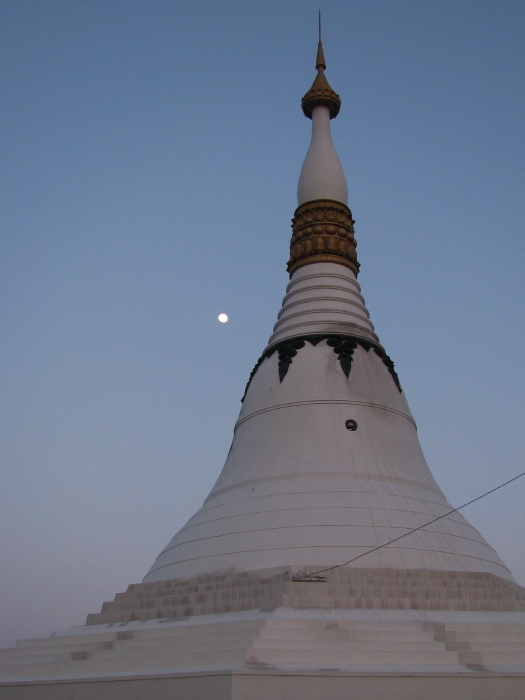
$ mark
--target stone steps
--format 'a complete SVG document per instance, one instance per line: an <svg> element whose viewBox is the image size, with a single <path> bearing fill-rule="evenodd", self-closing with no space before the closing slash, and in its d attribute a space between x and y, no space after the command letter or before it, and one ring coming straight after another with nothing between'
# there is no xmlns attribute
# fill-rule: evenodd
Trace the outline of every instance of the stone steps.
<svg viewBox="0 0 525 700"><path fill-rule="evenodd" d="M456 641L450 644L447 638L447 646L455 649L459 651L469 651L474 649L482 653L487 651L502 652L508 651L522 654L522 658L525 664L525 642L521 641L496 641L498 640L484 641L473 640L467 641Z"/></svg>
<svg viewBox="0 0 525 700"><path fill-rule="evenodd" d="M278 629L318 629L320 625L325 629L330 630L338 629L343 630L385 630L385 628L393 630L422 630L422 623L419 621L407 621L403 619L395 621L380 619L363 619L359 620L349 619L338 619L334 620L311 617L301 615L292 617L285 616L279 617L270 617L266 618L266 627Z"/></svg>
<svg viewBox="0 0 525 700"><path fill-rule="evenodd" d="M458 657L461 664L467 665L488 667L492 668L503 667L507 668L512 667L518 667L525 671L525 651L516 652L487 650L483 651L471 650L469 651L458 652Z"/></svg>
<svg viewBox="0 0 525 700"><path fill-rule="evenodd" d="M87 655L85 659L51 660L36 660L30 664L1 664L1 678L45 679L50 678L85 678L95 676L160 672L228 668L244 666L245 649L217 649L211 654L207 651L182 651L177 654L167 654L157 648L149 654L142 653L123 655L118 657L110 656Z"/></svg>
<svg viewBox="0 0 525 700"><path fill-rule="evenodd" d="M275 637L264 635L264 638L253 641L252 649L265 649L270 647L274 650L287 650L291 648L295 650L335 650L343 652L370 651L391 651L393 646L398 651L408 652L429 651L446 651L445 644L432 639L404 641L377 639L370 639L340 640L332 638L311 638L279 639Z"/></svg>
<svg viewBox="0 0 525 700"><path fill-rule="evenodd" d="M166 618L182 618L191 616L280 607L356 609L419 610L477 610L484 611L525 610L525 590L517 585L486 573L428 571L424 570L361 569L334 569L324 573L326 580L322 582L307 582L303 574L295 573L303 580L293 581L293 571L270 571L246 574L229 573L196 577L179 581L165 581L131 585L126 592L117 594L114 600L103 604L101 612L89 615L87 621L88 625ZM310 572L316 571L314 567L309 567Z"/></svg>
<svg viewBox="0 0 525 700"><path fill-rule="evenodd" d="M90 635L58 636L41 640L33 640L32 646L28 639L19 647L9 650L0 650L0 676L21 678L84 677L109 673L135 673L181 669L234 667L243 666L245 661L245 651L259 632L263 620L226 623L215 623L129 631L123 639L121 633L95 634L96 640L92 640Z"/></svg>
<svg viewBox="0 0 525 700"><path fill-rule="evenodd" d="M380 609L389 610L393 609L408 610L471 610L472 602L464 599L438 598L425 598L421 599L416 596L407 598L400 597L394 598L377 598L369 596L351 597L341 597L325 595L321 596L299 596L295 594L284 594L282 598L282 605L286 607L306 607L352 609ZM479 598L474 609L482 611L501 611L508 610L508 601L497 601Z"/></svg>
<svg viewBox="0 0 525 700"><path fill-rule="evenodd" d="M422 623L391 622L377 621L359 622L349 621L331 624L321 620L295 620L291 623L281 619L269 619L247 653L247 663L257 664L313 666L398 666L451 667L460 665L457 652L447 650L445 642L434 639L434 629L425 630Z"/></svg>
<svg viewBox="0 0 525 700"><path fill-rule="evenodd" d="M179 638L183 640L221 638L233 631L237 634L243 634L248 635L257 633L261 627L262 621L252 620L223 623L198 624L175 626L171 625L161 628L134 630L130 630L123 633L114 631L97 634L59 635L40 639L28 640L18 640L16 648L0 650L0 655L18 653L33 652L40 649L44 653L52 648L69 649L78 646L97 649L114 648L108 645L124 644L131 645L138 639L162 642L166 639L175 639Z"/></svg>
<svg viewBox="0 0 525 700"><path fill-rule="evenodd" d="M494 668L503 667L508 668L513 667L525 671L525 629L524 625L508 624L472 624L450 623L445 624L425 623L424 627L427 631L434 627L434 640L443 642L448 650L457 652L460 663L466 666L480 668L489 667Z"/></svg>
<svg viewBox="0 0 525 700"><path fill-rule="evenodd" d="M525 640L525 627L520 625L498 624L485 624L481 625L475 624L447 623L446 628L447 635L455 635L459 640L465 637L482 639L486 636L490 636L490 639L495 639L502 638L506 639Z"/></svg>
<svg viewBox="0 0 525 700"><path fill-rule="evenodd" d="M515 666L525 669L525 628L511 625L495 625L479 627L455 625L451 629L447 624L443 638L448 649L457 648L459 658L462 664L489 667L508 667Z"/></svg>
<svg viewBox="0 0 525 700"><path fill-rule="evenodd" d="M281 612L261 614L252 619L191 620L178 623L149 623L150 627L88 632L54 636L40 640L22 640L14 650L0 650L0 676L18 678L65 678L94 676L234 668L283 668L404 669L443 672L452 669L464 673L487 668L525 671L525 625L475 622L475 624L391 621L378 619L332 621L307 614L289 613L283 608Z"/></svg>
<svg viewBox="0 0 525 700"><path fill-rule="evenodd" d="M254 632L242 635L238 633L231 636L203 635L197 638L185 638L181 634L177 637L157 638L139 638L125 642L112 642L105 646L84 644L81 649L67 649L58 647L31 653L31 650L25 649L21 652L2 656L11 665L25 665L30 661L36 659L38 663L48 663L66 661L80 661L137 656L146 658L149 654L168 653L177 653L181 651L213 652L217 649L225 650L238 649L243 649L253 641Z"/></svg>
<svg viewBox="0 0 525 700"><path fill-rule="evenodd" d="M323 631L323 638L332 641L344 642L345 641L355 641L360 643L364 643L377 639L377 631L363 629L359 630L333 629L329 629ZM428 640L428 633L421 631L412 631L383 629L381 632L381 638L390 642L423 642ZM282 641L293 640L297 637L297 630L293 629L287 630L288 629L277 630L267 629L265 632L265 638L273 637ZM303 630L303 634L310 634L309 630Z"/></svg>
<svg viewBox="0 0 525 700"><path fill-rule="evenodd" d="M457 653L444 651L440 649L436 651L411 651L411 652L391 650L368 650L352 651L337 649L290 649L286 651L270 648L257 647L247 651L247 662L253 664L264 664L284 666L292 665L297 666L329 667L339 666L349 667L356 666L365 667L389 666L411 667L421 666L425 667L444 666L448 668L460 665Z"/></svg>

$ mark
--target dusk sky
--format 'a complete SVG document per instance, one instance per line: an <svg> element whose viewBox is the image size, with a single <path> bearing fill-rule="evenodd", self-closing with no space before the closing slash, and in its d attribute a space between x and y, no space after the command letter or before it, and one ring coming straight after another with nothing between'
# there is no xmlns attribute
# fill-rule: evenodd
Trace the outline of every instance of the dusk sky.
<svg viewBox="0 0 525 700"><path fill-rule="evenodd" d="M315 78L318 0L239 2L152 0L0 0L1 102L0 323L0 647L13 645L16 639L48 635L79 623L132 583L140 582L163 547L201 505L223 466L246 382L272 331L287 283L286 267L298 176L309 143L311 123L301 112L300 100ZM347 177L361 268L359 280L379 338L396 365L431 471L451 503L456 507L524 471L525 245L525 3L521 0L325 0L322 6L327 78L344 103L331 132ZM495 548L520 584L525 586L525 477L461 512ZM218 323L219 312L228 313L229 323Z"/></svg>

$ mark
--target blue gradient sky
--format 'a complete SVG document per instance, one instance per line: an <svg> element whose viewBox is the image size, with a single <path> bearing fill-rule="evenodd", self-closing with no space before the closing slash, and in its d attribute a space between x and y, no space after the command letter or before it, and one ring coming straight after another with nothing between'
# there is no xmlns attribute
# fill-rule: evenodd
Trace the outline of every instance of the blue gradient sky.
<svg viewBox="0 0 525 700"><path fill-rule="evenodd" d="M0 252L1 319L0 488L0 646L81 623L127 585L141 580L158 553L205 499L224 462L247 379L269 336L288 281L285 269L299 171L309 143L310 122L300 113L300 99L314 78L318 0L246 2L97 0L3 0L0 4L0 49L2 70ZM348 181L362 271L359 278L377 333L399 372L431 470L451 502L457 506L524 470L524 319L525 5L522 1L446 0L326 0L323 4L327 77L344 102L332 132ZM463 512L504 558L520 583L525 584L525 478ZM216 322L221 310L231 317L226 325Z"/></svg>

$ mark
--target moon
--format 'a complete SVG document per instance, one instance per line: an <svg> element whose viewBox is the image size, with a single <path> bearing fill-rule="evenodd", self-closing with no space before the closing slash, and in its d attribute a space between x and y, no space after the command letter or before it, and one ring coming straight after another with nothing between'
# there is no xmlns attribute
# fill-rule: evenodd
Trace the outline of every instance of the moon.
<svg viewBox="0 0 525 700"><path fill-rule="evenodd" d="M224 323L226 323L228 320L228 316L224 313L220 313L218 316L218 318L219 322Z"/></svg>

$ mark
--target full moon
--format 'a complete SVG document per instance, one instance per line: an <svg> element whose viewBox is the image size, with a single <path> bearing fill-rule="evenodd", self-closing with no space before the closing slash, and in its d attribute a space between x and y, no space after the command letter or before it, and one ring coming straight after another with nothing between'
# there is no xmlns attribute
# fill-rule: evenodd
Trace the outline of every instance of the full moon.
<svg viewBox="0 0 525 700"><path fill-rule="evenodd" d="M225 323L228 321L228 317L225 313L221 313L220 315L219 313L218 319L221 323Z"/></svg>

